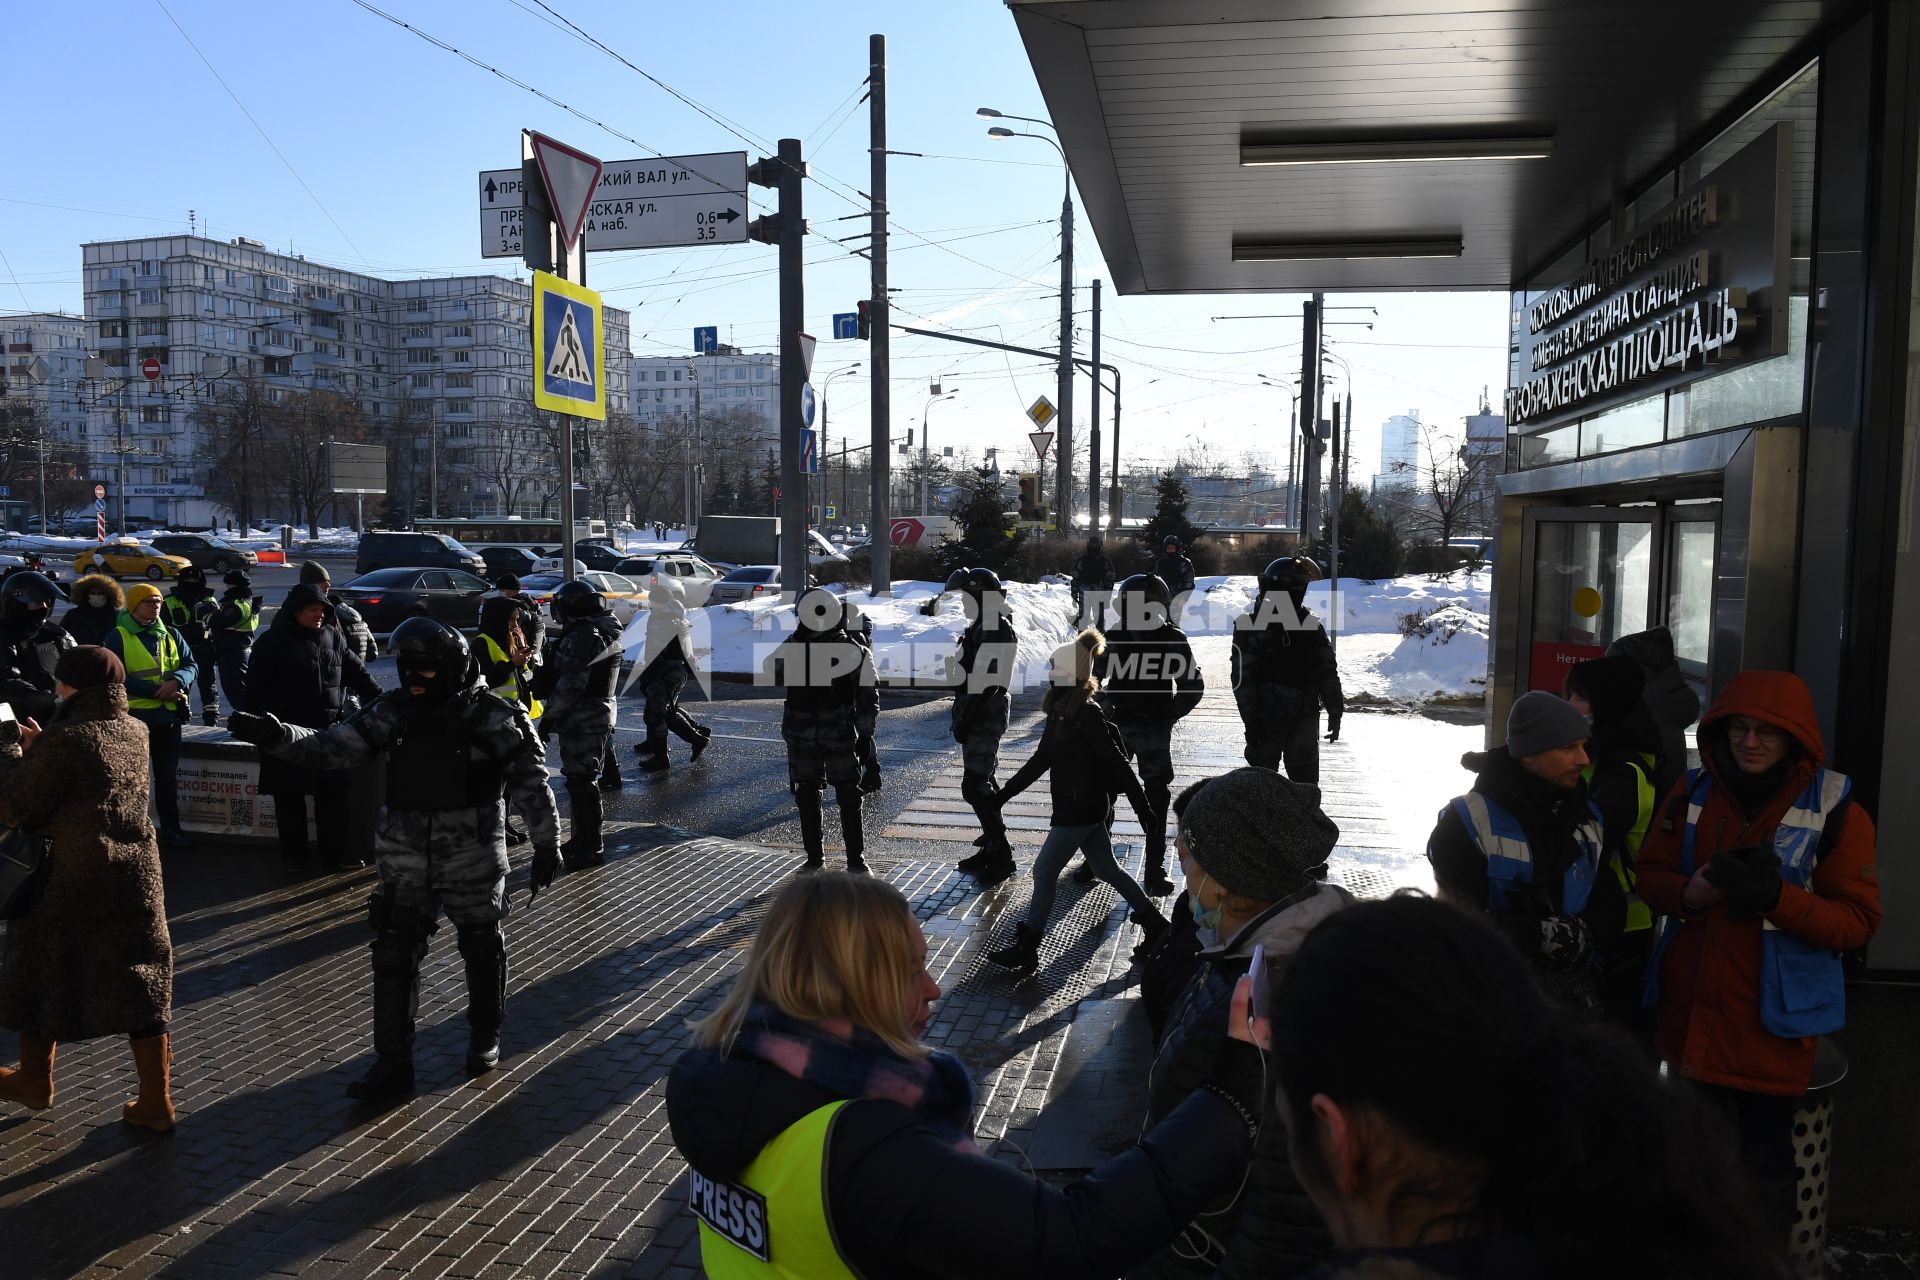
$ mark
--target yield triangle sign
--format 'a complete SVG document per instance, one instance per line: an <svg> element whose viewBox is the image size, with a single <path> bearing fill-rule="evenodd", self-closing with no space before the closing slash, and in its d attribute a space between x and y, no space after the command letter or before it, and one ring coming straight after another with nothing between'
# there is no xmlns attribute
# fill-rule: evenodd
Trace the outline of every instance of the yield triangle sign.
<svg viewBox="0 0 1920 1280"><path fill-rule="evenodd" d="M570 249L579 236L589 206L599 184L602 168L602 161L543 134L528 130L528 140L539 168L555 218L559 222L566 245Z"/></svg>
<svg viewBox="0 0 1920 1280"><path fill-rule="evenodd" d="M594 379L576 323L574 308L567 307L561 329L555 341L552 357L546 372L548 377L592 386Z"/></svg>
<svg viewBox="0 0 1920 1280"><path fill-rule="evenodd" d="M1034 449L1038 458L1044 460L1054 436L1054 432L1042 431L1028 433L1028 438Z"/></svg>

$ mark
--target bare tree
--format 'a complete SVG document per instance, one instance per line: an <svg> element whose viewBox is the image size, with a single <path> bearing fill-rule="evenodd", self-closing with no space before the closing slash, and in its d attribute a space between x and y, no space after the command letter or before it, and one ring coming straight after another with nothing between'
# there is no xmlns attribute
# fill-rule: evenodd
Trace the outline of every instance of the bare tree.
<svg viewBox="0 0 1920 1280"><path fill-rule="evenodd" d="M1487 458L1471 454L1464 444L1428 423L1420 423L1421 439L1418 459L1412 465L1402 464L1377 495L1400 525L1420 539L1446 547L1458 527L1477 523L1487 490L1485 475L1491 464Z"/></svg>
<svg viewBox="0 0 1920 1280"><path fill-rule="evenodd" d="M14 494L38 500L43 474L47 514L82 506L89 494L85 448L75 443L53 439L51 424L35 403L0 398L0 479Z"/></svg>
<svg viewBox="0 0 1920 1280"><path fill-rule="evenodd" d="M267 420L274 439L278 486L288 499L292 518L306 522L310 537L317 538L322 512L333 501L326 446L328 442L358 443L368 435L367 421L355 399L330 389L296 393L268 411Z"/></svg>
<svg viewBox="0 0 1920 1280"><path fill-rule="evenodd" d="M197 429L195 463L204 475L204 490L208 498L238 515L242 528L253 528L257 500L270 490L278 471L277 456L285 451L269 444L269 415L273 407L266 384L260 376L250 372L222 380L190 416Z"/></svg>
<svg viewBox="0 0 1920 1280"><path fill-rule="evenodd" d="M542 509L557 499L558 485L557 443L553 426L545 414L522 402L510 406L503 417L484 426L485 438L475 453L475 471L484 478L498 497L502 513L511 513L537 501Z"/></svg>

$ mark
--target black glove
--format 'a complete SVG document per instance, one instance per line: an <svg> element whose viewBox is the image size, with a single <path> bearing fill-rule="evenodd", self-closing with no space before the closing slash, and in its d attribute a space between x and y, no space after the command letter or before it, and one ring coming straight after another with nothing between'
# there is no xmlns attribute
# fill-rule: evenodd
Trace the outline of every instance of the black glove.
<svg viewBox="0 0 1920 1280"><path fill-rule="evenodd" d="M1328 731L1325 737L1325 741L1332 743L1338 742L1341 730L1341 721L1337 719L1330 719L1328 723Z"/></svg>
<svg viewBox="0 0 1920 1280"><path fill-rule="evenodd" d="M271 747L281 744L286 738L286 728L273 714L265 713L232 712L228 718L227 727L231 737L261 747Z"/></svg>
<svg viewBox="0 0 1920 1280"><path fill-rule="evenodd" d="M1546 915L1539 918L1537 953L1555 970L1566 971L1575 968L1587 959L1592 949L1591 932L1586 922L1578 916L1562 915Z"/></svg>
<svg viewBox="0 0 1920 1280"><path fill-rule="evenodd" d="M1755 914L1764 914L1775 909L1779 901L1782 883L1777 872L1779 858L1770 850L1755 845L1721 851L1714 855L1703 871L1708 882L1723 893L1730 904Z"/></svg>
<svg viewBox="0 0 1920 1280"><path fill-rule="evenodd" d="M549 887L560 871L561 861L558 848L553 846L542 846L535 849L531 867L531 886L530 899L540 891Z"/></svg>

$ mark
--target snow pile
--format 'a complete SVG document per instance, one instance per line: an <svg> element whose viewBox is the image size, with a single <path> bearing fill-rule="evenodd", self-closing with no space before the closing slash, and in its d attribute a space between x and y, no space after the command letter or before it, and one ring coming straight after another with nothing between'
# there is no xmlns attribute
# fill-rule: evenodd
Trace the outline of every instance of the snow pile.
<svg viewBox="0 0 1920 1280"><path fill-rule="evenodd" d="M1490 570L1458 571L1438 579L1417 575L1372 582L1351 578L1340 578L1340 612L1338 634L1397 634L1402 616L1454 605L1480 614L1488 613L1491 584ZM1246 576L1211 576L1199 578L1184 608L1181 626L1190 636L1231 634L1235 619L1248 613L1257 592L1257 579ZM1333 617L1331 583L1324 581L1311 584L1305 598L1305 607L1327 624Z"/></svg>
<svg viewBox="0 0 1920 1280"><path fill-rule="evenodd" d="M1384 682L1386 696L1404 701L1478 693L1485 688L1488 658L1489 624L1486 614L1455 605L1445 605L1409 627L1408 633L1375 668L1374 675Z"/></svg>
<svg viewBox="0 0 1920 1280"><path fill-rule="evenodd" d="M876 669L882 681L946 682L947 662L968 622L967 602L958 595L943 595L931 617L921 609L940 588L930 581L895 583L893 595L877 597L866 591L847 591L840 599L871 623ZM699 666L716 674L753 675L759 672L774 649L793 631L796 616L794 606L772 599L690 609L689 621ZM1014 677L1014 690L1043 688L1052 651L1072 639L1072 604L1064 587L1009 582L1007 591L1018 647ZM639 612L623 634L626 656L634 661L644 658L646 609Z"/></svg>

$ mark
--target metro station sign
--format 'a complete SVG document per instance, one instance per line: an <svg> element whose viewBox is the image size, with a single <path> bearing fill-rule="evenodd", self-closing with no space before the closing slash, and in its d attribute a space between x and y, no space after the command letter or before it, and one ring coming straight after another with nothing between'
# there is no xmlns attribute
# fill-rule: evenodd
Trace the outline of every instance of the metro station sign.
<svg viewBox="0 0 1920 1280"><path fill-rule="evenodd" d="M1784 122L1768 130L1663 208L1639 220L1619 240L1591 251L1580 270L1555 288L1516 294L1512 319L1513 373L1505 396L1508 427L1530 433L1723 371L1734 364L1783 355L1787 349L1789 218L1792 202L1792 132Z"/></svg>

